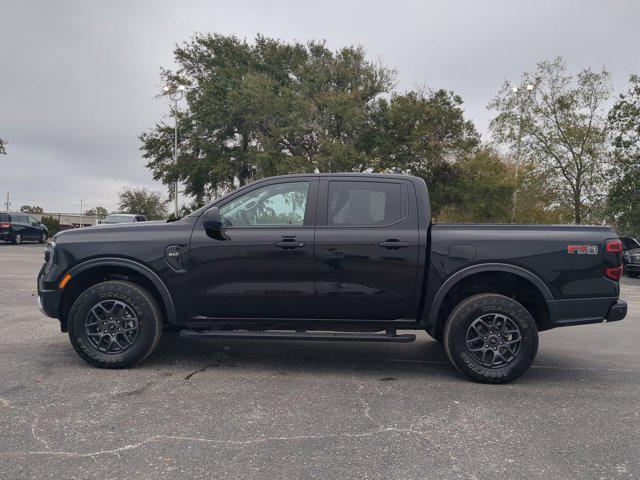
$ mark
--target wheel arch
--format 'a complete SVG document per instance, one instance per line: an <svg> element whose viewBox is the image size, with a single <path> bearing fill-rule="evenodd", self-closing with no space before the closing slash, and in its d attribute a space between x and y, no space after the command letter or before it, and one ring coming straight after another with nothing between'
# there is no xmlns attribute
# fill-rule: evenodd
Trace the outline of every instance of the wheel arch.
<svg viewBox="0 0 640 480"><path fill-rule="evenodd" d="M425 324L428 333L437 338L441 333L449 311L453 308L447 301L454 300L453 294L468 285L473 285L475 281L484 281L475 293L495 293L513 296L518 292L526 293L528 297L529 308L538 304L545 309L538 312L536 320L539 330L551 329L557 315L553 297L549 289L542 279L532 272L524 268L515 265L499 263L485 263L471 266L458 271L447 278L436 293L430 307ZM526 307L527 300L521 302Z"/></svg>
<svg viewBox="0 0 640 480"><path fill-rule="evenodd" d="M71 279L63 294L60 304L60 317L64 324L73 301L78 295L87 288L105 279L112 277L119 278L125 278L139 284L143 287L147 288L156 299L164 316L170 324L176 322L176 310L170 292L160 277L149 267L133 260L115 257L106 257L88 260L75 266L68 271Z"/></svg>

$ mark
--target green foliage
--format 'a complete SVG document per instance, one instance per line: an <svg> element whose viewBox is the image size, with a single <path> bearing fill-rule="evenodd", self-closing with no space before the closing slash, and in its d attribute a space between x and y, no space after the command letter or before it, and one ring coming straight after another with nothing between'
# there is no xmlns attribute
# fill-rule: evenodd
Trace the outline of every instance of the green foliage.
<svg viewBox="0 0 640 480"><path fill-rule="evenodd" d="M640 236L640 75L635 74L630 76L630 86L626 93L621 94L609 113L608 117L611 129L612 143L614 151L612 172L615 178L609 193L608 204L609 211L618 226L620 232Z"/></svg>
<svg viewBox="0 0 640 480"><path fill-rule="evenodd" d="M20 207L20 211L24 213L32 214L35 213L41 213L44 211L41 206L37 206L24 205Z"/></svg>
<svg viewBox="0 0 640 480"><path fill-rule="evenodd" d="M7 142L1 138L0 139L0 154L6 154L6 146Z"/></svg>
<svg viewBox="0 0 640 480"><path fill-rule="evenodd" d="M513 165L509 164L496 152L489 148L481 148L471 154L465 155L452 165L455 179L449 187L448 196L455 200L447 204L438 220L442 221L492 223L508 223L512 214L512 196L516 183L516 179Z"/></svg>
<svg viewBox="0 0 640 480"><path fill-rule="evenodd" d="M53 236L61 230L60 223L58 219L50 216L45 216L41 218L41 221L46 227L50 236Z"/></svg>
<svg viewBox="0 0 640 480"><path fill-rule="evenodd" d="M464 119L461 97L446 91L420 91L401 94L391 92L395 72L383 66L369 62L362 48L348 47L332 52L321 42L289 43L258 36L253 44L232 36L212 35L198 35L175 49L177 71L163 71L163 80L168 83L190 85L186 98L187 108L179 113L179 153L177 167L172 159L173 127L162 122L141 136L143 154L155 178L169 185L178 178L197 205L234 187L265 176L299 172L380 171L395 168L424 177L433 189L436 209L440 203L440 186L447 183L450 174L449 157L471 150L478 142L478 135L471 122Z"/></svg>
<svg viewBox="0 0 640 480"><path fill-rule="evenodd" d="M105 218L108 214L108 210L101 206L97 206L97 207L85 211L86 216L87 215L94 216L98 218Z"/></svg>
<svg viewBox="0 0 640 480"><path fill-rule="evenodd" d="M577 224L587 221L597 223L603 220L603 206L606 190L606 169L608 158L606 135L607 128L604 104L610 95L609 74L605 69L597 73L585 68L575 78L567 72L566 63L560 58L539 63L535 72L523 74L517 92L513 91L512 85L505 83L489 106L498 113L491 123L491 129L495 139L511 147L519 160L525 160L536 166L534 173L546 176L547 182L556 193L554 201L559 207L571 213L571 220ZM526 90L526 85L533 85L532 91Z"/></svg>
<svg viewBox="0 0 640 480"><path fill-rule="evenodd" d="M173 130L171 126L159 124L151 131L141 135L142 148L156 179L168 184L178 178L184 183L186 193L194 196L198 201L233 187L237 180L241 185L253 179L290 172L352 170L356 164L365 162L360 146L360 136L367 118L366 110L371 100L388 89L391 83L391 72L366 61L364 51L359 48L346 48L334 53L320 43L289 44L259 36L253 45L232 36L209 35L196 35L192 40L176 48L175 54L179 69L175 72L163 71L165 82L185 83L193 87L186 95L188 110L179 114L180 155L177 168L172 161Z"/></svg>
<svg viewBox="0 0 640 480"><path fill-rule="evenodd" d="M119 195L118 211L121 213L138 214L145 215L148 220L154 220L166 218L167 214L167 202L162 197L160 193L148 191L145 187L123 187Z"/></svg>
<svg viewBox="0 0 640 480"><path fill-rule="evenodd" d="M382 171L396 169L423 178L429 187L433 212L436 217L443 206L457 201L450 187L460 175L453 162L456 158L470 154L479 144L479 136L472 123L464 118L461 98L452 92L440 90L434 92L422 90L403 94L393 94L390 99L383 98L378 100L371 112L371 126L367 134L372 147L371 156L374 160L372 168Z"/></svg>
<svg viewBox="0 0 640 480"><path fill-rule="evenodd" d="M513 150L510 159L481 144L473 123L465 118L461 97L448 90L394 92L395 71L368 60L362 47L346 47L333 52L322 42L286 42L259 36L251 43L233 36L199 34L175 48L176 70L162 70L162 83L187 85L185 108L171 114L178 116L178 162L173 161L173 124L161 122L140 136L141 148L155 179L171 186L178 179L194 202L182 206L181 213L192 211L214 197L243 184L266 176L290 173L353 171L400 171L422 177L430 189L434 217L443 220L493 222L548 223L603 221L610 153L607 141L607 120L603 110L610 93L609 72L584 70L572 77L562 58L539 63L534 73L523 73L517 94L506 82L489 106L497 112L490 126L495 140ZM621 200L638 195L637 154L630 153L630 144L637 145L629 134L637 124L637 106L621 106L609 118L620 133L614 143L616 151L615 175L624 182L614 185L608 200L611 213L621 226L637 233L639 220L630 220L631 208ZM518 192L515 210L512 201L514 189Z"/></svg>

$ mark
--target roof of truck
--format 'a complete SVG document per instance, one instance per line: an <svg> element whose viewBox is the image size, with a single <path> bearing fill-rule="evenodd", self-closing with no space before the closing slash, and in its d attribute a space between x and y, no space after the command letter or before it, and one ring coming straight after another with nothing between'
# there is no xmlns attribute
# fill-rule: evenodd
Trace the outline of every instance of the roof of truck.
<svg viewBox="0 0 640 480"><path fill-rule="evenodd" d="M411 175L398 173L378 173L356 172L341 172L337 173L310 173L290 174L266 177L256 181L260 181L283 178L316 177L334 177L338 176L353 177L363 177L361 176L384 178L392 178L397 179L402 178L406 179L411 177L415 179L420 178Z"/></svg>

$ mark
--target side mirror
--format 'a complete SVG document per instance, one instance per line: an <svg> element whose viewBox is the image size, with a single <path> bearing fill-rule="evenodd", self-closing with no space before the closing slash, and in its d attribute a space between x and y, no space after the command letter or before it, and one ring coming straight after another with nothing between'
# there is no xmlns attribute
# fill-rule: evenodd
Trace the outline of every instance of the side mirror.
<svg viewBox="0 0 640 480"><path fill-rule="evenodd" d="M222 223L218 207L212 207L205 212L204 216L203 225L204 229L208 232L219 231L222 227Z"/></svg>

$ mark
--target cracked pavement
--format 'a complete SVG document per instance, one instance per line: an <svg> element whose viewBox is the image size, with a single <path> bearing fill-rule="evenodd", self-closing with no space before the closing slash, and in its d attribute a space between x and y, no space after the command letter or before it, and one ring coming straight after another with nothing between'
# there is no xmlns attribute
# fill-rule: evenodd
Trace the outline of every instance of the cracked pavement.
<svg viewBox="0 0 640 480"><path fill-rule="evenodd" d="M55 320L44 317L36 307L35 278L41 263L42 245L0 245L0 478L111 479L129 478L228 479L300 478L315 479L499 478L537 479L560 478L640 478L640 290L640 280L622 279L622 296L631 306L628 318L618 323L564 328L541 333L539 354L533 368L520 379L504 386L471 384L449 366L442 348L422 332L412 344L181 339L175 334L164 335L156 352L139 367L129 370L98 370L87 365L77 356Z"/></svg>

